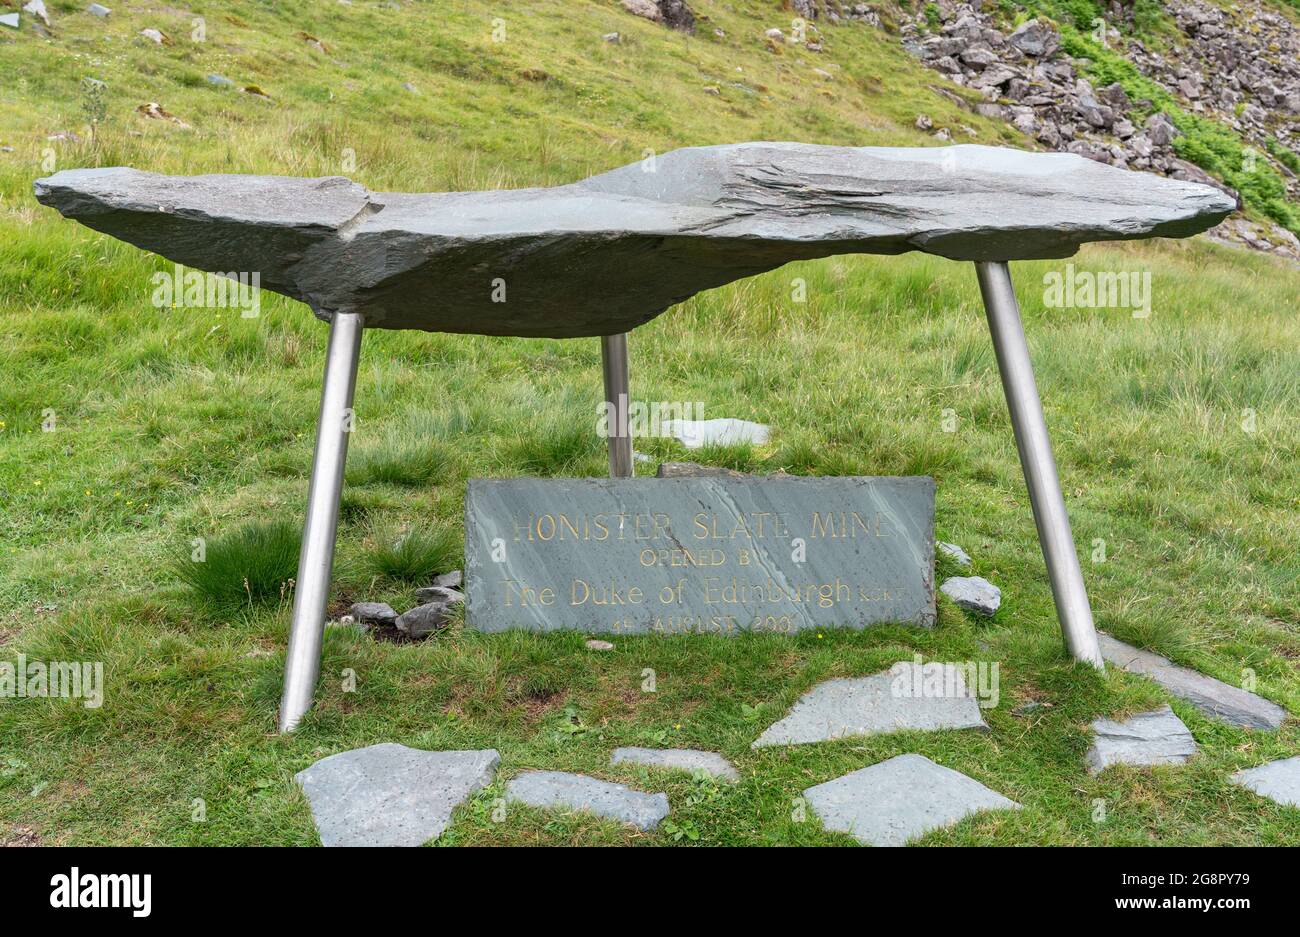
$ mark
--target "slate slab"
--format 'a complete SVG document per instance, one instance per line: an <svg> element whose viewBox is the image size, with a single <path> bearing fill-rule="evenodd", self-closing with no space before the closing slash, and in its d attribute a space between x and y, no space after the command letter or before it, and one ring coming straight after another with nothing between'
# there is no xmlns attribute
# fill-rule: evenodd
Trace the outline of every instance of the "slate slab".
<svg viewBox="0 0 1300 937"><path fill-rule="evenodd" d="M906 730L930 731L944 729L987 728L979 704L960 669L945 663L919 664L905 660L882 672L866 677L833 679L820 684L801 697L786 717L766 729L753 744L752 748L809 743ZM943 696L926 695L926 683L945 688Z"/></svg>
<svg viewBox="0 0 1300 937"><path fill-rule="evenodd" d="M660 768L685 771L694 774L698 772L730 782L737 782L740 778L739 773L729 760L717 753L690 749L656 749L637 747L621 747L614 750L611 757L611 764L631 763Z"/></svg>
<svg viewBox="0 0 1300 937"><path fill-rule="evenodd" d="M1223 722L1248 728L1277 729L1287 716L1287 711L1277 704L1256 695L1190 669L1177 665L1157 654L1131 646L1104 633L1098 633L1098 639L1103 658L1127 672L1140 674L1151 678L1174 696L1187 701L1208 716Z"/></svg>
<svg viewBox="0 0 1300 937"><path fill-rule="evenodd" d="M654 830L669 813L669 804L666 794L637 791L624 785L573 773L550 771L529 771L516 776L507 784L507 797L534 807L551 809L558 808L588 812L635 826L644 831Z"/></svg>
<svg viewBox="0 0 1300 937"><path fill-rule="evenodd" d="M457 751L423 751L392 743L384 743L330 755L294 776L310 803L314 821L323 846L418 846L441 835L448 825L454 808L490 783L500 759L497 750Z"/></svg>
<svg viewBox="0 0 1300 937"><path fill-rule="evenodd" d="M802 793L826 829L851 834L861 843L876 846L900 846L930 831L952 825L975 813L988 810L1019 809L1020 805L957 771L937 764L918 754L904 754L807 789Z"/></svg>
<svg viewBox="0 0 1300 937"><path fill-rule="evenodd" d="M719 418L699 421L671 419L663 421L661 430L681 442L687 448L700 448L711 445L731 445L747 443L757 445L764 445L770 440L770 427L763 424L732 418Z"/></svg>
<svg viewBox="0 0 1300 937"><path fill-rule="evenodd" d="M940 590L951 598L959 606L967 610L986 617L992 616L1000 606L1001 600L1000 588L981 577L950 577L942 583Z"/></svg>
<svg viewBox="0 0 1300 937"><path fill-rule="evenodd" d="M731 636L748 631L784 634L817 627L865 627L881 621L933 625L933 478L797 478L753 477L470 479L465 504L466 626L483 631L572 629L591 633Z"/></svg>
<svg viewBox="0 0 1300 937"><path fill-rule="evenodd" d="M1117 764L1142 766L1185 763L1197 750L1196 742L1188 729L1167 704L1156 710L1137 714L1122 722L1101 718L1093 722L1094 741L1085 758L1090 773L1095 774Z"/></svg>
<svg viewBox="0 0 1300 937"><path fill-rule="evenodd" d="M1300 807L1300 755L1237 772L1232 778L1233 782L1278 803L1289 806Z"/></svg>
<svg viewBox="0 0 1300 937"><path fill-rule="evenodd" d="M386 603L370 602L359 602L352 605L350 609L350 613L356 621L360 622L367 626L372 625L383 627L393 626L398 618L396 611Z"/></svg>
<svg viewBox="0 0 1300 937"><path fill-rule="evenodd" d="M628 332L696 293L800 260L845 253L895 254L917 250L957 260L1007 260L1068 257L1087 241L1189 236L1214 226L1236 207L1235 200L1210 186L1109 167L1075 154L1030 152L976 145L912 148L823 146L798 143L757 142L677 149L566 186L464 193L377 193L342 177L306 178L242 175L165 176L121 167L64 170L34 183L37 200L82 223L190 267L210 271L258 271L262 287L307 303L322 320L341 312L364 314L366 327L525 336L582 337ZM493 284L494 277L505 281L505 301Z"/></svg>
<svg viewBox="0 0 1300 937"><path fill-rule="evenodd" d="M939 551L951 557L960 565L965 566L970 565L972 561L970 556L959 545L937 541L936 546Z"/></svg>

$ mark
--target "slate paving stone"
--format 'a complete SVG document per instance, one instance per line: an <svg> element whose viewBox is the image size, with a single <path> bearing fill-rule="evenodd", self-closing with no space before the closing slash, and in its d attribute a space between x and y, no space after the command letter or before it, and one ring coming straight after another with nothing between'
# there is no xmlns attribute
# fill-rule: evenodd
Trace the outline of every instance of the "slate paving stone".
<svg viewBox="0 0 1300 937"><path fill-rule="evenodd" d="M701 448L707 445L730 445L746 443L764 446L770 439L770 427L760 423L730 418L720 418L700 421L680 420L665 420L662 424L663 431L680 441L686 448Z"/></svg>
<svg viewBox="0 0 1300 937"><path fill-rule="evenodd" d="M383 743L328 756L294 776L309 801L322 846L418 846L443 834L455 807L492 782L499 759L497 750L455 751L424 751L393 743Z"/></svg>
<svg viewBox="0 0 1300 937"><path fill-rule="evenodd" d="M739 773L729 760L718 753L686 749L656 749L636 747L620 747L612 753L611 764L633 763L668 769L682 770L693 773L699 772L731 782L740 780Z"/></svg>
<svg viewBox="0 0 1300 937"><path fill-rule="evenodd" d="M1128 672L1140 674L1151 678L1174 696L1190 703L1207 716L1223 722L1248 728L1277 729L1288 714L1284 708L1259 696L1176 664L1161 656L1126 644L1105 633L1098 633L1098 640L1103 657L1109 662Z"/></svg>
<svg viewBox="0 0 1300 937"><path fill-rule="evenodd" d="M952 825L972 814L986 810L1019 809L1020 805L957 771L937 764L919 754L904 754L807 789L803 793L808 804L820 819L826 829L851 834L861 843L876 846L900 846L930 831Z"/></svg>
<svg viewBox="0 0 1300 937"><path fill-rule="evenodd" d="M800 698L787 716L771 726L752 744L752 748L809 743L911 729L920 730L987 728L977 700L966 685L961 670L949 664L919 665L910 661L903 661L880 673L866 677L833 679L820 684ZM954 691L948 696L922 696L915 692L919 685L923 689L927 681L925 667L942 668L942 684Z"/></svg>
<svg viewBox="0 0 1300 937"><path fill-rule="evenodd" d="M984 616L992 616L1000 606L1001 600L1000 588L981 577L951 577L942 583L940 590L951 598L960 607Z"/></svg>
<svg viewBox="0 0 1300 937"><path fill-rule="evenodd" d="M551 771L528 771L517 776L507 784L507 798L535 807L548 809L561 808L578 811L586 811L635 826L644 831L654 830L669 813L669 804L666 794L637 791L624 785L605 781L579 774Z"/></svg>
<svg viewBox="0 0 1300 937"><path fill-rule="evenodd" d="M1237 772L1232 778L1233 782L1280 804L1289 806L1300 807L1300 755Z"/></svg>
<svg viewBox="0 0 1300 937"><path fill-rule="evenodd" d="M1095 739L1085 758L1090 773L1095 774L1113 765L1157 765L1185 763L1198 749L1191 733L1169 706L1165 705L1154 711L1137 714L1127 720L1121 721L1099 718L1092 723Z"/></svg>

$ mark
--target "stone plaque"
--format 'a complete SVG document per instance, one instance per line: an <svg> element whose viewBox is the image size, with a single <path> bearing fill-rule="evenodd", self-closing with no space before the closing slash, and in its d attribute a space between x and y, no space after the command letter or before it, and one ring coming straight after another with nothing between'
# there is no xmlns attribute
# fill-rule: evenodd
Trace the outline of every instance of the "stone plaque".
<svg viewBox="0 0 1300 937"><path fill-rule="evenodd" d="M879 622L907 622L930 626L935 620L933 557L934 480L928 477L692 477L655 479L470 479L466 501L467 625L480 631L573 629L592 633L735 634L744 631L787 633L815 627L862 627Z"/></svg>

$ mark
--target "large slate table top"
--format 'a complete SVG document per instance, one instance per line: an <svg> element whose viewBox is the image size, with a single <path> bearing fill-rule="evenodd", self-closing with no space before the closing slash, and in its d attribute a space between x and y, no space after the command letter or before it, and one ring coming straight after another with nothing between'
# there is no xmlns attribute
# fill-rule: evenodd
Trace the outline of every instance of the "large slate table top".
<svg viewBox="0 0 1300 937"><path fill-rule="evenodd" d="M1235 207L1233 199L1213 187L1117 169L1074 155L968 145L932 148L848 148L789 143L747 143L681 149L567 185L547 188L457 193L373 193L344 177L308 178L244 175L165 176L126 168L65 170L35 183L37 200L84 224L198 270L259 273L262 286L303 301L325 320L337 312L361 312L368 327L522 336L575 337L624 333L696 293L797 260L846 253L896 254L916 250L958 260L1005 260L1070 257L1083 242L1195 234L1216 224Z"/></svg>

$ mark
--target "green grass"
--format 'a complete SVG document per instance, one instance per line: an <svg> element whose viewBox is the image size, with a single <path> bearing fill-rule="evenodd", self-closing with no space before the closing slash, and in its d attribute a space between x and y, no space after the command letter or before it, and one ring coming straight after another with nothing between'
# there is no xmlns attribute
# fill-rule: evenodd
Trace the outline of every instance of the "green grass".
<svg viewBox="0 0 1300 937"><path fill-rule="evenodd" d="M0 283L0 656L104 662L106 690L99 710L60 700L0 700L0 828L31 826L46 843L312 844L316 834L292 775L326 754L387 740L424 748L498 748L499 784L460 810L445 843L831 844L849 841L793 816L802 789L901 752L917 751L1012 796L1025 810L973 818L924 842L1102 844L1300 843L1300 815L1228 784L1231 771L1297 752L1300 729L1259 734L1217 725L1175 701L1202 750L1185 768L1085 773L1088 722L1163 703L1155 686L1121 673L1102 679L1065 658L971 268L925 256L837 258L795 265L690 299L632 335L632 391L639 400L704 400L707 413L771 423L773 444L692 454L667 439L636 441L654 460L695 457L752 471L810 474L932 474L938 482L937 535L971 552L975 572L1002 586L1005 604L991 621L975 621L941 600L937 628L715 637L617 637L615 652L590 653L578 634L448 632L415 645L378 644L342 626L327 630L317 705L294 736L274 735L289 609L277 601L219 607L189 587L170 563L198 535L213 542L251 522L299 524L305 500L326 331L301 305L266 294L256 320L226 310L154 310L149 279L163 261L59 219L29 197L47 146L60 166L124 163L169 172L338 173L343 148L356 151L356 178L378 190L557 183L639 158L643 149L766 138L861 144L930 144L911 124L918 112L976 129L983 143L1021 139L930 92L937 79L874 29L828 28L825 54L764 52L761 32L789 17L760 3L694 4L708 19L691 40L623 14L614 3L532 1L510 9L510 41L492 43L489 6L279 4L277 8L205 2L209 43L187 43L188 19L119 3L106 25L54 5L58 39L0 33L0 144ZM1250 667L1260 693L1300 713L1300 566L1294 543L1300 524L1300 274L1267 259L1196 242L1090 248L1072 261L1082 270L1150 271L1154 312L1044 309L1042 276L1060 263L1018 263L1013 269L1094 608L1101 626L1235 684ZM601 386L599 343L374 332L364 339L334 598L411 605L409 568L367 565L400 530L457 531L468 477L605 473L605 453L593 430ZM928 660L1000 662L1002 695L986 733L901 734L756 753L748 744L817 681L874 672L919 652ZM497 823L492 802L509 776L528 767L581 771L669 793L675 826L644 835L594 819L512 809ZM617 745L708 748L728 755L744 775L733 789L607 763ZM97 151L44 139L82 124L78 82L90 71L110 84ZM206 86L210 70L266 88L270 103ZM134 105L156 99L194 130L134 116ZM131 38L156 23L178 40L162 49ZM326 57L295 37L301 28L331 44ZM516 79L525 66L547 70L547 83ZM1048 704L1025 717L1011 711L1030 698ZM792 279L806 280L807 302L792 302ZM1091 562L1094 540L1106 541L1106 561ZM833 83L810 71L838 63Z"/></svg>
<svg viewBox="0 0 1300 937"><path fill-rule="evenodd" d="M373 536L374 546L364 555L365 568L376 576L418 585L426 585L434 575L460 568L463 537L462 530L449 526L442 526L432 530L412 529L380 531Z"/></svg>
<svg viewBox="0 0 1300 937"><path fill-rule="evenodd" d="M223 608L275 599L282 602L292 593L293 580L296 575L301 542L300 527L288 521L252 523L210 541L198 536L177 551L172 563L172 571L176 578L190 586L199 596Z"/></svg>

